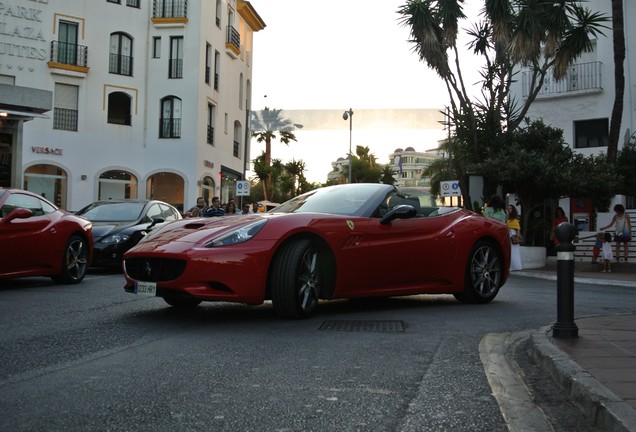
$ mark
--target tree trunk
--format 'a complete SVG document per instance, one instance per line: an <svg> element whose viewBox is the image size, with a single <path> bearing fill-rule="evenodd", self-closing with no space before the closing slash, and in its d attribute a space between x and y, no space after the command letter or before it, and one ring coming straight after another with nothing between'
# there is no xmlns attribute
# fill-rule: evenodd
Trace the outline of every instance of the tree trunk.
<svg viewBox="0 0 636 432"><path fill-rule="evenodd" d="M613 47L614 57L614 78L615 98L611 116L609 135L609 140L607 153L610 160L615 162L617 156L623 110L625 80L624 73L625 48L623 14L623 0L612 0Z"/></svg>

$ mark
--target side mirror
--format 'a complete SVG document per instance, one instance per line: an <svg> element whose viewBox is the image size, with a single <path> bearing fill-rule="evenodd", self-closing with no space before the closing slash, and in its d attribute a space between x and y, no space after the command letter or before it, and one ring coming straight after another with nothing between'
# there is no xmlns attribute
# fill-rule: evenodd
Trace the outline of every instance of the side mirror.
<svg viewBox="0 0 636 432"><path fill-rule="evenodd" d="M5 218L1 219L2 222L6 222L7 223L13 220L14 219L25 219L29 218L33 216L33 212L31 210L24 208L16 208L10 212Z"/></svg>
<svg viewBox="0 0 636 432"><path fill-rule="evenodd" d="M153 218L152 222L148 227L147 229L149 230L155 226L157 224L165 222L165 219L161 217L155 217L157 218Z"/></svg>
<svg viewBox="0 0 636 432"><path fill-rule="evenodd" d="M417 213L414 207L410 205L399 205L394 207L388 212L380 219L380 224L386 224L390 223L393 219L407 219L415 217Z"/></svg>

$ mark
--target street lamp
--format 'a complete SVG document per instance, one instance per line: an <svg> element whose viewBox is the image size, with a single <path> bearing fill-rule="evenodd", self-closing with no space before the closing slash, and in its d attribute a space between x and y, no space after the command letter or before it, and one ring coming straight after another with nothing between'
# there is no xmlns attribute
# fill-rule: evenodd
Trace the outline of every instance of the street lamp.
<svg viewBox="0 0 636 432"><path fill-rule="evenodd" d="M344 110L343 116L342 116L345 121L349 120L350 126L350 130L349 151L349 162L348 183L351 184L352 182L352 151L351 147L352 143L352 118L354 113L351 108L349 110L345 111Z"/></svg>

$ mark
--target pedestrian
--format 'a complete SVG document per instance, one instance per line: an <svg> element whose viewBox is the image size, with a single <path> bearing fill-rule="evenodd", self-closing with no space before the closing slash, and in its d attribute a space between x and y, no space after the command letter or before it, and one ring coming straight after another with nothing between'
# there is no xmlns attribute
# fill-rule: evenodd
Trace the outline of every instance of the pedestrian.
<svg viewBox="0 0 636 432"><path fill-rule="evenodd" d="M244 203L242 206L242 210L241 214L245 215L250 214L250 204L248 203Z"/></svg>
<svg viewBox="0 0 636 432"><path fill-rule="evenodd" d="M600 230L604 230L616 224L614 240L616 243L616 262L620 262L620 246L623 245L624 259L626 263L628 262L629 250L629 241L631 241L631 231L632 229L630 217L625 211L625 207L621 204L616 204L614 207L615 214L612 219L609 225L608 225Z"/></svg>
<svg viewBox="0 0 636 432"><path fill-rule="evenodd" d="M208 208L203 197L198 197L197 200L196 205L190 209L186 212L186 217L197 217L202 216L204 211Z"/></svg>
<svg viewBox="0 0 636 432"><path fill-rule="evenodd" d="M595 239L595 243L594 243L592 251L593 255L592 259L592 263L597 263L603 244L605 235L605 233L601 232L600 232L596 234Z"/></svg>
<svg viewBox="0 0 636 432"><path fill-rule="evenodd" d="M612 237L610 233L604 233L604 241L602 247L603 268L602 272L610 273L611 271L612 250L611 245Z"/></svg>
<svg viewBox="0 0 636 432"><path fill-rule="evenodd" d="M504 209L504 204L503 200L500 196L495 194L489 199L487 206L484 211L484 216L498 220L506 224L507 222L507 215Z"/></svg>
<svg viewBox="0 0 636 432"><path fill-rule="evenodd" d="M512 244L511 249L511 254L510 271L517 271L522 269L522 266L520 254L520 246L523 241L519 219L518 211L514 205L507 205L507 212L508 216L507 223Z"/></svg>
<svg viewBox="0 0 636 432"><path fill-rule="evenodd" d="M220 203L220 199L218 196L214 196L212 200L212 206L209 207L203 214L204 217L215 217L224 216L225 214L224 210L221 208Z"/></svg>
<svg viewBox="0 0 636 432"><path fill-rule="evenodd" d="M561 207L557 207L554 213L554 217L552 223L552 228L550 236L550 239L556 247L560 242L556 233L557 228L561 223L568 222L568 219L563 208Z"/></svg>

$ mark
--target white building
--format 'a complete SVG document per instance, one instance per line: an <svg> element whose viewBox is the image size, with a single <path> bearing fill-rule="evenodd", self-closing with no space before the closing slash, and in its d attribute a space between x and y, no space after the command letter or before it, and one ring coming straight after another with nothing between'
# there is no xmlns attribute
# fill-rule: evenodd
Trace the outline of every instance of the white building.
<svg viewBox="0 0 636 432"><path fill-rule="evenodd" d="M425 152L418 152L412 147L407 147L404 149L399 148L389 155L392 169L395 174L397 188L423 188L428 192L430 189L430 177L422 177L424 170L435 160L439 158L437 149L430 150Z"/></svg>
<svg viewBox="0 0 636 432"><path fill-rule="evenodd" d="M614 70L612 28L604 30L605 36L600 35L595 41L593 52L583 54L570 68L566 77L562 80L546 79L541 92L531 106L528 116L533 119L542 118L545 123L563 130L565 140L575 151L585 155L607 153L610 119L615 98L614 83ZM623 8L626 54L624 65L625 84L622 123L618 151L630 140L634 141L636 129L636 52L636 28L630 25L630 18L636 17L636 3L632 1L624 1ZM569 219L577 224L582 230L594 229L592 203L585 197L575 197L561 201L557 204L565 209ZM522 70L511 92L517 99L526 99L529 92L528 73ZM598 11L611 18L611 1L591 0L584 5L593 11ZM615 202L622 202L628 208L635 208L636 190L631 197L615 197Z"/></svg>
<svg viewBox="0 0 636 432"><path fill-rule="evenodd" d="M8 0L0 3L0 178L0 185L28 189L45 195L61 207L76 210L97 199L120 198L154 198L164 200L182 209L194 205L197 196L220 195L224 201L234 194L236 180L243 179L249 159L249 112L251 104L252 56L253 33L263 29L265 24L248 1L238 0Z"/></svg>

